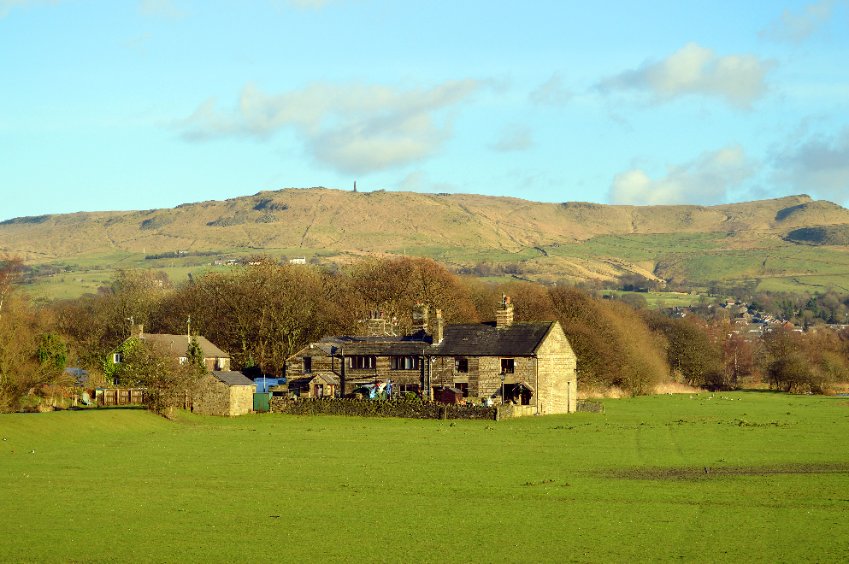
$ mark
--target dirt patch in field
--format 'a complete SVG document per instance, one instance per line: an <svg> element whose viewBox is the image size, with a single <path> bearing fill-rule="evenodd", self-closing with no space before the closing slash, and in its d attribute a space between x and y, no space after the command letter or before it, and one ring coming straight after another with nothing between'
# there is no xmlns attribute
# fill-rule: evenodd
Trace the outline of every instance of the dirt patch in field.
<svg viewBox="0 0 849 564"><path fill-rule="evenodd" d="M621 479L642 480L683 480L687 481L704 480L729 476L759 476L803 474L849 474L849 463L823 463L821 464L789 464L758 466L738 466L658 468L638 468L618 470L607 473L608 476Z"/></svg>

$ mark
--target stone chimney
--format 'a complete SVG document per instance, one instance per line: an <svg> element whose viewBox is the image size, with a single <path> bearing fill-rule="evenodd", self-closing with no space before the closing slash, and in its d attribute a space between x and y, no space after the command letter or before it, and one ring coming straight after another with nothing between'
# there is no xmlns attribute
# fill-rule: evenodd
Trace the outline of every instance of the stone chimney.
<svg viewBox="0 0 849 564"><path fill-rule="evenodd" d="M383 336L388 334L387 327L387 321L384 317L383 312L378 310L374 310L370 312L369 318L366 323L367 336Z"/></svg>
<svg viewBox="0 0 849 564"><path fill-rule="evenodd" d="M135 327L138 338L142 338L144 333L143 328L144 330L144 325L142 324L137 324Z"/></svg>
<svg viewBox="0 0 849 564"><path fill-rule="evenodd" d="M412 314L412 325L411 329L412 333L423 332L428 334L429 312L429 307L425 304L417 304L413 307Z"/></svg>
<svg viewBox="0 0 849 564"><path fill-rule="evenodd" d="M500 329L508 327L513 324L514 316L514 307L509 296L503 294L502 299L502 303L496 311L496 327Z"/></svg>
<svg viewBox="0 0 849 564"><path fill-rule="evenodd" d="M435 330L433 334L433 344L440 344L444 337L444 321L442 311L441 309L436 309L435 313L436 319L436 325Z"/></svg>

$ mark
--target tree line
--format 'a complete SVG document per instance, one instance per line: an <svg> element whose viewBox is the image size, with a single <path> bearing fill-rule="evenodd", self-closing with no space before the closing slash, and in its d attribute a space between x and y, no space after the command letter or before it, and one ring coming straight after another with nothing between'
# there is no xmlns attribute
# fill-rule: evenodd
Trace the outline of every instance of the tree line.
<svg viewBox="0 0 849 564"><path fill-rule="evenodd" d="M410 330L410 310L421 302L442 310L447 323L491 322L502 294L510 295L515 305L516 322L559 320L578 357L579 386L585 391L618 388L629 394L651 393L662 383L675 382L717 389L732 388L755 378L781 390L823 392L833 383L849 380L849 332L822 331L801 333L781 327L755 339L735 333L729 320L694 317L679 319L618 300L604 299L576 287L550 286L518 281L498 284L456 275L430 259L405 257L373 258L333 271L310 265L288 265L258 256L249 266L200 274L176 286L163 273L150 270L121 270L97 294L48 303L30 302L14 283L21 261L0 261L0 411L24 410L46 387L67 384L66 366L84 367L95 381L118 377L107 363L112 354L131 334L134 325L143 324L146 332L184 334L191 329L230 353L233 368L281 375L286 359L305 345L330 334L363 334L366 320L377 312L395 323L398 334ZM134 351L152 370L177 374L178 368L158 365L148 352ZM158 388L167 396L167 381Z"/></svg>

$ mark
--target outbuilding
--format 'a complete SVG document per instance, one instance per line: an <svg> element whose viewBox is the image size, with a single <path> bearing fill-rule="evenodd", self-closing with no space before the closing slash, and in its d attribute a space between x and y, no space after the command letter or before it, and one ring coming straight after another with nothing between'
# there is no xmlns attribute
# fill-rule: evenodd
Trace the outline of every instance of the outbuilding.
<svg viewBox="0 0 849 564"><path fill-rule="evenodd" d="M240 372L234 371L214 371L202 377L192 402L192 411L203 415L237 416L249 413L253 410L253 396L256 388L254 382Z"/></svg>

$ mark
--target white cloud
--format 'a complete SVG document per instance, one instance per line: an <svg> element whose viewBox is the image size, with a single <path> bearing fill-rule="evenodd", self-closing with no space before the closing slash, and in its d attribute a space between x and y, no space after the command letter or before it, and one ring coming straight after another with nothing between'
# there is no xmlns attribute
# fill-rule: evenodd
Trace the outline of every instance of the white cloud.
<svg viewBox="0 0 849 564"><path fill-rule="evenodd" d="M58 4L60 0L0 0L0 18L7 16L14 8L23 8L43 4Z"/></svg>
<svg viewBox="0 0 849 564"><path fill-rule="evenodd" d="M759 59L753 55L736 55L718 56L711 50L694 43L689 43L668 57L658 62L647 62L637 69L626 71L598 82L597 88L603 93L632 90L645 92L656 101L664 101L688 95L699 95L720 98L732 106L747 108L766 92L765 78L775 63Z"/></svg>
<svg viewBox="0 0 849 564"><path fill-rule="evenodd" d="M555 73L544 83L539 86L530 93L529 98L531 102L541 105L560 106L566 105L573 97L573 92L564 86L562 78L559 74Z"/></svg>
<svg viewBox="0 0 849 564"><path fill-rule="evenodd" d="M761 37L776 41L798 43L808 38L831 19L837 0L823 0L805 6L800 12L793 12L789 10L785 10L780 18L775 21L760 33Z"/></svg>
<svg viewBox="0 0 849 564"><path fill-rule="evenodd" d="M796 142L782 151L777 152L772 158L776 171L775 178L778 184L785 186L795 193L806 193L830 199L840 203L849 203L849 125L836 136L832 137L821 136L812 138L800 143Z"/></svg>
<svg viewBox="0 0 849 564"><path fill-rule="evenodd" d="M202 140L225 136L249 136L266 140L280 130L291 129L296 133L309 153L320 162L346 173L365 173L407 164L432 155L452 136L451 119L445 113L466 100L482 87L483 83L472 80L446 81L434 87L404 90L380 85L343 85L316 83L302 89L269 96L250 84L244 88L236 108L228 112L220 112L214 99L201 104L192 115L178 124L187 140Z"/></svg>
<svg viewBox="0 0 849 564"><path fill-rule="evenodd" d="M753 174L754 168L740 147L730 146L716 151L704 153L691 162L669 167L665 177L653 179L644 171L638 168L625 171L615 177L609 190L609 198L612 203L636 205L680 204L716 204L727 200L728 190L739 185Z"/></svg>
<svg viewBox="0 0 849 564"><path fill-rule="evenodd" d="M510 152L527 150L533 146L533 140L532 133L529 127L519 124L514 124L507 127L502 131L500 137L489 147L494 150L502 152Z"/></svg>

